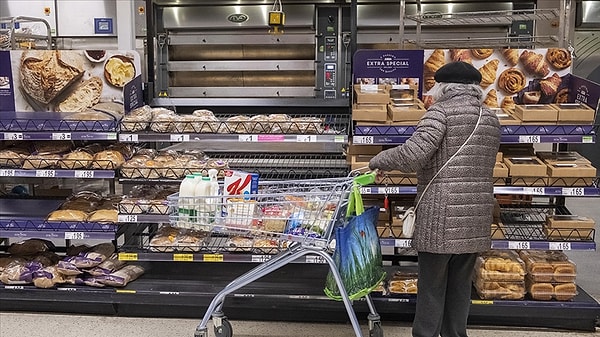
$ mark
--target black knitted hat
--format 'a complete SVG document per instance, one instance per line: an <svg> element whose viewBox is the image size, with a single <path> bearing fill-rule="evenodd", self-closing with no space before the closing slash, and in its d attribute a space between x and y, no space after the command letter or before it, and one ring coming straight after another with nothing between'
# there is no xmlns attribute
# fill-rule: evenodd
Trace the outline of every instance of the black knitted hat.
<svg viewBox="0 0 600 337"><path fill-rule="evenodd" d="M449 83L479 84L482 79L481 73L474 67L469 63L459 61L449 63L443 66L436 71L434 78L436 82Z"/></svg>

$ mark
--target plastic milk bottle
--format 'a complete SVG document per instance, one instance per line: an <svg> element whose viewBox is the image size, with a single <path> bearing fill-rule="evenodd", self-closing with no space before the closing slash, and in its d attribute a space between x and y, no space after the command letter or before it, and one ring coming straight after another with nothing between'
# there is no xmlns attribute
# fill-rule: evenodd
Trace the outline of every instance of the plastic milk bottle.
<svg viewBox="0 0 600 337"><path fill-rule="evenodd" d="M194 191L196 211L197 222L202 225L210 223L210 208L208 204L208 198L206 198L210 196L210 178L202 176L196 185ZM212 217L214 220L214 211Z"/></svg>
<svg viewBox="0 0 600 337"><path fill-rule="evenodd" d="M178 226L186 228L192 227L190 223L195 216L195 209L193 203L195 189L196 183L194 175L187 175L180 184L179 192L178 209Z"/></svg>

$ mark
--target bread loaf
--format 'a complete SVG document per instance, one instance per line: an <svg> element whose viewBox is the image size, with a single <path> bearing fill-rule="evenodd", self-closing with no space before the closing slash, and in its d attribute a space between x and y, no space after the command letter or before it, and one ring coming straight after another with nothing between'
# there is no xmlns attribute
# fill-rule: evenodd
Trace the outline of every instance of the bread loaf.
<svg viewBox="0 0 600 337"><path fill-rule="evenodd" d="M82 211L66 209L64 210L57 210L50 213L47 218L48 221L77 221L75 222L85 221L88 215L88 214Z"/></svg>
<svg viewBox="0 0 600 337"><path fill-rule="evenodd" d="M102 80L98 77L94 76L82 82L74 91L69 94L67 98L58 104L57 109L58 111L69 112L81 112L90 108L99 102L103 86Z"/></svg>

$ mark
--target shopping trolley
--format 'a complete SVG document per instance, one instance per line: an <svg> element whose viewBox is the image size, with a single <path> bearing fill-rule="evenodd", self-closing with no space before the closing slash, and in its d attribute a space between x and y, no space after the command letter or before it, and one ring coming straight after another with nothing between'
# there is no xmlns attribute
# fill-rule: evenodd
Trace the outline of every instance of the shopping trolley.
<svg viewBox="0 0 600 337"><path fill-rule="evenodd" d="M211 252L276 249L278 253L271 258L236 278L215 295L195 332L195 337L208 337L207 325L212 316L215 337L233 337L232 326L222 309L226 296L270 273L304 256L311 254L320 256L329 266L331 274L334 278L354 331L357 337L363 336L350 299L342 281L340 273L331 255L331 251L334 229L344 223L352 189L357 185L361 186L373 183L376 174L371 173L352 177L287 181L260 181L258 193L234 196L221 196L181 197L177 194L167 197L173 213L170 217L171 223L179 227L185 227L198 231L205 231L206 235L202 248ZM369 323L369 337L383 337L380 318L376 311L371 297L367 294L365 299L370 311L367 318Z"/></svg>

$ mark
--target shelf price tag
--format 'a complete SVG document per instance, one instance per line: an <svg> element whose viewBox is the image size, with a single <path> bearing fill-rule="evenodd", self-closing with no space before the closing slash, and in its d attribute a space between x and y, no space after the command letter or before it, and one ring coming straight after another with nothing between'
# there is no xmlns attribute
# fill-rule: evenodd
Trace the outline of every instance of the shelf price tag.
<svg viewBox="0 0 600 337"><path fill-rule="evenodd" d="M203 257L203 261L206 262L223 262L224 256L221 254L204 254Z"/></svg>
<svg viewBox="0 0 600 337"><path fill-rule="evenodd" d="M193 254L186 254L180 253L177 253L173 254L173 261L182 262L192 262L194 261L194 257Z"/></svg>
<svg viewBox="0 0 600 337"><path fill-rule="evenodd" d="M94 171L88 170L76 170L74 173L74 177L77 178L94 178Z"/></svg>
<svg viewBox="0 0 600 337"><path fill-rule="evenodd" d="M118 217L118 222L121 223L136 223L138 222L138 218L137 215L131 214L119 214Z"/></svg>
<svg viewBox="0 0 600 337"><path fill-rule="evenodd" d="M271 256L269 255L252 255L251 257L251 261L260 263L265 262L271 259Z"/></svg>
<svg viewBox="0 0 600 337"><path fill-rule="evenodd" d="M400 187L393 187L387 186L379 189L384 194L399 194L400 192Z"/></svg>
<svg viewBox="0 0 600 337"><path fill-rule="evenodd" d="M411 248L411 244L412 240L408 239L396 239L395 242L395 247L398 248Z"/></svg>
<svg viewBox="0 0 600 337"><path fill-rule="evenodd" d="M374 142L374 137L372 136L354 136L353 139L353 143L356 144L373 144Z"/></svg>
<svg viewBox="0 0 600 337"><path fill-rule="evenodd" d="M185 142L189 141L190 138L188 134L171 134L170 137L170 141L175 142Z"/></svg>
<svg viewBox="0 0 600 337"><path fill-rule="evenodd" d="M562 188L562 195L565 196L584 196L585 192L584 188Z"/></svg>
<svg viewBox="0 0 600 337"><path fill-rule="evenodd" d="M317 135L297 135L296 138L296 142L317 142Z"/></svg>
<svg viewBox="0 0 600 337"><path fill-rule="evenodd" d="M545 189L542 187L524 187L523 190L523 194L530 195L545 195Z"/></svg>
<svg viewBox="0 0 600 337"><path fill-rule="evenodd" d="M136 134L119 134L119 141L122 142L138 142L138 135Z"/></svg>
<svg viewBox="0 0 600 337"><path fill-rule="evenodd" d="M508 247L509 249L522 250L529 250L530 248L530 242L526 241L509 241L508 243Z"/></svg>
<svg viewBox="0 0 600 337"><path fill-rule="evenodd" d="M523 136L519 136L519 143L540 143L541 141L541 137L538 135L521 135Z"/></svg>
<svg viewBox="0 0 600 337"><path fill-rule="evenodd" d="M65 232L64 235L66 240L80 240L85 239L85 233L83 232Z"/></svg>
<svg viewBox="0 0 600 337"><path fill-rule="evenodd" d="M121 261L137 261L138 259L138 254L136 253L119 253L118 255L118 259Z"/></svg>
<svg viewBox="0 0 600 337"><path fill-rule="evenodd" d="M54 170L36 170L36 177L52 178L56 177L56 171Z"/></svg>
<svg viewBox="0 0 600 337"><path fill-rule="evenodd" d="M5 177L11 177L15 176L15 170L11 169L0 169L0 176Z"/></svg>
<svg viewBox="0 0 600 337"><path fill-rule="evenodd" d="M346 141L345 136L336 135L335 137L334 135L334 142L337 143L345 143Z"/></svg>
<svg viewBox="0 0 600 337"><path fill-rule="evenodd" d="M372 188L370 187L360 187L360 193L363 194L371 194L372 192Z"/></svg>
<svg viewBox="0 0 600 337"><path fill-rule="evenodd" d="M585 144L594 143L594 141L593 136L587 135L586 136L582 136L582 143L587 143Z"/></svg>
<svg viewBox="0 0 600 337"><path fill-rule="evenodd" d="M244 134L238 136L238 141L241 142L258 142L258 135L254 135Z"/></svg>
<svg viewBox="0 0 600 337"><path fill-rule="evenodd" d="M4 133L4 140L23 140L23 133Z"/></svg>
<svg viewBox="0 0 600 337"><path fill-rule="evenodd" d="M494 301L492 300L472 300L471 303L477 305L493 305L494 303Z"/></svg>
<svg viewBox="0 0 600 337"><path fill-rule="evenodd" d="M321 264L327 263L325 259L321 256L316 255L310 256L312 255L307 255L306 258L306 263Z"/></svg>
<svg viewBox="0 0 600 337"><path fill-rule="evenodd" d="M52 133L51 138L53 140L71 140L71 133Z"/></svg>
<svg viewBox="0 0 600 337"><path fill-rule="evenodd" d="M569 242L549 242L549 250L571 250L571 243Z"/></svg>

